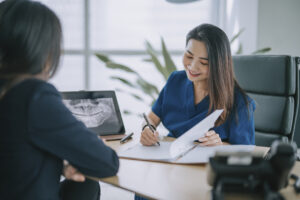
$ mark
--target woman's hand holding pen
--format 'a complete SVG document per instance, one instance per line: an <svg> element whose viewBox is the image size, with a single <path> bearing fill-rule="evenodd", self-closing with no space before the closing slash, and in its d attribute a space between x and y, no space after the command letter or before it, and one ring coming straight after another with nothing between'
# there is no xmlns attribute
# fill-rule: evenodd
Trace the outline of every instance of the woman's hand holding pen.
<svg viewBox="0 0 300 200"><path fill-rule="evenodd" d="M218 134L213 130L211 130L206 133L204 137L199 138L198 141L200 142L200 146L210 146L223 145L223 143L219 135L220 134Z"/></svg>
<svg viewBox="0 0 300 200"><path fill-rule="evenodd" d="M140 139L141 144L145 145L146 146L151 146L157 144L159 140L159 133L156 131L153 133L147 125L142 131Z"/></svg>

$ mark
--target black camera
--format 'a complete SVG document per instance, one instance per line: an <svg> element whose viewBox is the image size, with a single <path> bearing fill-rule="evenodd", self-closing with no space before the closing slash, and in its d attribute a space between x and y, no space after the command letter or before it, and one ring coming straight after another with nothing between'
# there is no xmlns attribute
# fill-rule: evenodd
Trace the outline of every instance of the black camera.
<svg viewBox="0 0 300 200"><path fill-rule="evenodd" d="M214 157L211 157L207 168L208 172L207 180L210 185L213 186L212 195L212 199L217 200L223 199L223 192L236 193L247 193L262 194L267 200L284 199L278 192L281 188L287 187L290 172L296 160L297 147L295 143L287 143L280 141L274 141L271 146L269 151L266 156L264 156L248 152L240 152L232 153L224 152L217 152Z"/></svg>

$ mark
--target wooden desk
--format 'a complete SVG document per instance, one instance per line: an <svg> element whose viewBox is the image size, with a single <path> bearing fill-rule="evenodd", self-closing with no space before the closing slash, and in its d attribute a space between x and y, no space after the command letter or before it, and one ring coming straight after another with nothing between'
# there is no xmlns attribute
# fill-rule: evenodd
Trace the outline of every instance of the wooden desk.
<svg viewBox="0 0 300 200"><path fill-rule="evenodd" d="M178 200L187 199L191 200L196 199L211 199L210 193L211 189L206 180L206 170L205 165L191 165L173 164L154 162L120 159L120 168L117 176L111 177L110 178L96 179L101 181L129 191L134 192L150 199L167 199ZM291 185L281 191L281 192L286 199L300 199L300 195L296 195ZM125 146L120 146L118 140L107 144L117 151L121 150ZM297 162L292 172L300 175L300 162ZM264 151L267 149L259 146L256 150ZM249 199L254 198L247 196L243 197L243 199ZM232 195L232 199L240 199L241 197L236 197Z"/></svg>

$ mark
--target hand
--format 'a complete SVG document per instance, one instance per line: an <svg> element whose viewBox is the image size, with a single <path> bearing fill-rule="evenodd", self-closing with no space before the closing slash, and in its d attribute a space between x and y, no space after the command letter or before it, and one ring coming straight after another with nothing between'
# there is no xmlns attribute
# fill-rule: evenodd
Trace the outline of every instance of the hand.
<svg viewBox="0 0 300 200"><path fill-rule="evenodd" d="M201 143L200 142L200 146L211 146L222 145L223 143L221 139L217 133L213 130L211 130L206 133L204 137L198 139Z"/></svg>
<svg viewBox="0 0 300 200"><path fill-rule="evenodd" d="M156 131L153 133L150 129L149 127L145 127L141 134L140 140L141 144L146 145L144 146L148 146L155 145L159 140L158 135L160 134Z"/></svg>
<svg viewBox="0 0 300 200"><path fill-rule="evenodd" d="M63 173L66 179L68 179L78 182L84 182L85 180L85 176L78 171L77 170L77 169L73 167L73 166L68 163L68 161L64 160L63 162L64 166Z"/></svg>
<svg viewBox="0 0 300 200"><path fill-rule="evenodd" d="M107 140L103 138L100 139L102 140L104 144L108 146Z"/></svg>

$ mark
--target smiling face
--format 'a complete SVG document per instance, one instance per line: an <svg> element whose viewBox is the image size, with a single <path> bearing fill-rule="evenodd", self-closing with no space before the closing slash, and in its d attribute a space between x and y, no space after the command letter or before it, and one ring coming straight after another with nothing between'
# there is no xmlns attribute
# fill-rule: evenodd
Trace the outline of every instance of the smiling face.
<svg viewBox="0 0 300 200"><path fill-rule="evenodd" d="M206 82L208 78L209 67L208 63L208 55L205 43L194 39L190 39L187 44L185 53L184 54L183 59L183 63L188 79L193 82Z"/></svg>

